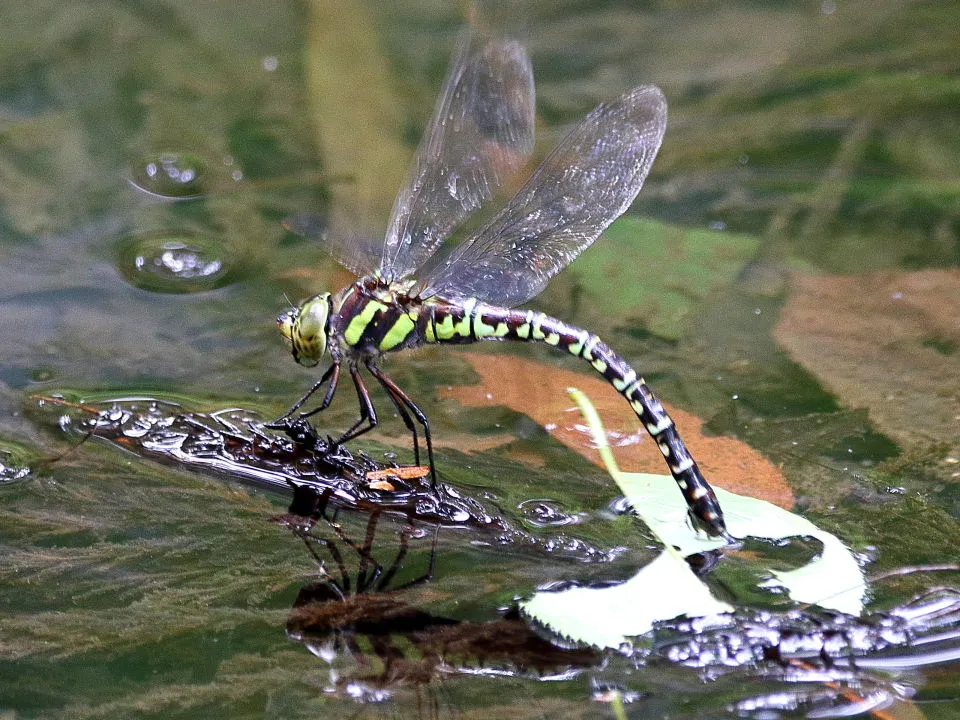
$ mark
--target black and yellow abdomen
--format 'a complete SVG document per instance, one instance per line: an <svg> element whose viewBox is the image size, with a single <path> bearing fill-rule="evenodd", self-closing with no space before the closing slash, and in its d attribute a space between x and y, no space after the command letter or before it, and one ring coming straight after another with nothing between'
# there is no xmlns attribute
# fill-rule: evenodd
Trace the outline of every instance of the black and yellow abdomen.
<svg viewBox="0 0 960 720"><path fill-rule="evenodd" d="M419 325L423 328L423 343L467 343L492 339L539 342L554 346L586 361L626 399L660 449L696 520L712 532L725 533L725 525L719 503L712 488L703 476L679 435L670 417L640 375L596 335L539 312L531 310L515 310L487 305L472 298L453 304L437 301L426 301L419 311L427 316Z"/></svg>

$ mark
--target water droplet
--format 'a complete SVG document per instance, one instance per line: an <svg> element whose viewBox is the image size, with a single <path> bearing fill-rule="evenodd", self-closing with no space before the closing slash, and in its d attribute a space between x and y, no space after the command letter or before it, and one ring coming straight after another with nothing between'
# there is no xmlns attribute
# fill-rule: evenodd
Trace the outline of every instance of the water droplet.
<svg viewBox="0 0 960 720"><path fill-rule="evenodd" d="M134 286L155 292L174 293L192 293L206 291L229 284L235 277L235 264L221 243L217 241L184 233L156 233L128 238L121 243L118 261L118 271Z"/></svg>
<svg viewBox="0 0 960 720"><path fill-rule="evenodd" d="M188 154L172 152L163 152L141 158L133 167L131 182L137 188L152 195L169 199L187 199L199 197L204 193L204 184L206 177L205 165L198 157Z"/></svg>

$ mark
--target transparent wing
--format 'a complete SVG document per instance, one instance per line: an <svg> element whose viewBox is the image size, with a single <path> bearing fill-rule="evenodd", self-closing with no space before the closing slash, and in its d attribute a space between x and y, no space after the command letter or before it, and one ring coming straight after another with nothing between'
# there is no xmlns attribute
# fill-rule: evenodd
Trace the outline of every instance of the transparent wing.
<svg viewBox="0 0 960 720"><path fill-rule="evenodd" d="M507 175L518 170L532 152L534 127L534 89L531 63L523 47L515 41L491 40L477 48L471 48L468 31L461 37L457 53L451 65L432 120L415 156L408 181L396 199L382 251L381 268L385 277L398 278L413 272L433 254L458 224L489 198Z"/></svg>
<svg viewBox="0 0 960 720"><path fill-rule="evenodd" d="M549 279L587 248L613 220L626 211L640 190L659 149L667 122L667 103L661 91L655 86L640 86L611 103L598 106L554 150L506 207L459 247L424 282L423 296L477 297L488 302L510 307L525 302L539 293Z"/></svg>
<svg viewBox="0 0 960 720"><path fill-rule="evenodd" d="M380 243L357 233L340 233L330 232L329 223L325 216L308 213L299 213L283 219L283 227L288 231L309 239L315 240L329 255L346 268L359 276L367 275L375 269L380 256Z"/></svg>

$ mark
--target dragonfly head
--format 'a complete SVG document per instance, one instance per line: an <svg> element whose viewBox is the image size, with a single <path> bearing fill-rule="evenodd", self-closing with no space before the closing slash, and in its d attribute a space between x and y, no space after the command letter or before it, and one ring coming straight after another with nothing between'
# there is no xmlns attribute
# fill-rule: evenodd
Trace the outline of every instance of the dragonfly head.
<svg viewBox="0 0 960 720"><path fill-rule="evenodd" d="M298 307L287 309L278 316L277 321L278 327L294 358L298 363L307 366L316 366L326 351L330 332L330 322L332 315L332 301L330 293L322 293L305 301Z"/></svg>

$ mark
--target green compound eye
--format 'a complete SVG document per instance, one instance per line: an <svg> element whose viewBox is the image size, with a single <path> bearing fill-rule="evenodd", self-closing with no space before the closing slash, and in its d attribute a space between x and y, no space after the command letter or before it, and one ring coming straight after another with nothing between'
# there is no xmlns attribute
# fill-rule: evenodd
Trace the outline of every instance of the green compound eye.
<svg viewBox="0 0 960 720"><path fill-rule="evenodd" d="M277 321L280 332L287 343L296 361L304 366L313 366L318 363L326 351L328 339L328 322L330 314L330 293L323 293L307 300L297 308L290 308L279 315Z"/></svg>

